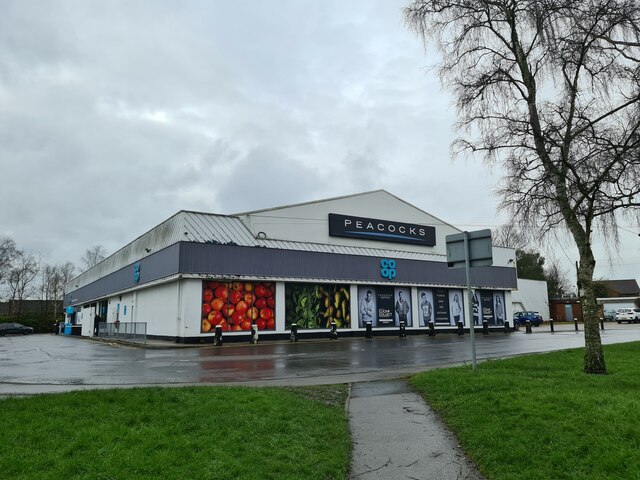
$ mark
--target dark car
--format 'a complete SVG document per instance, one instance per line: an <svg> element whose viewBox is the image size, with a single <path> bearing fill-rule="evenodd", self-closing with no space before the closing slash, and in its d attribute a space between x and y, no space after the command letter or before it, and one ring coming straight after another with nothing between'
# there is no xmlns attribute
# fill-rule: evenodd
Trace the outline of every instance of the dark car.
<svg viewBox="0 0 640 480"><path fill-rule="evenodd" d="M538 312L532 311L526 311L522 312L514 312L513 317L514 326L518 325L525 325L527 321L530 321L532 326L538 326L543 323L543 319Z"/></svg>
<svg viewBox="0 0 640 480"><path fill-rule="evenodd" d="M0 336L4 336L7 334L21 334L25 335L33 333L33 328L28 326L23 325L18 323L2 323L0 326Z"/></svg>

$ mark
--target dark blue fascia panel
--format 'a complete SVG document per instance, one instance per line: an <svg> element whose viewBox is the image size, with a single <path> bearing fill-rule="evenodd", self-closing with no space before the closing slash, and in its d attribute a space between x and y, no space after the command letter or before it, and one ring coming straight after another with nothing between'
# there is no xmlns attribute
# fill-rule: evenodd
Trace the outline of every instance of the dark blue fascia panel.
<svg viewBox="0 0 640 480"><path fill-rule="evenodd" d="M64 306L81 304L88 301L106 297L113 293L131 288L135 286L158 280L178 273L180 248L179 244L175 244L146 257L74 291L64 296ZM135 263L139 263L139 280L135 282L134 269Z"/></svg>
<svg viewBox="0 0 640 480"><path fill-rule="evenodd" d="M465 285L464 269L450 269L445 262L424 261L394 258L396 276L390 280L381 275L383 257L376 257L254 247L180 242L148 256L73 292L64 296L64 306L80 304L106 297L114 293L177 274L265 277L272 279L285 278L314 279L343 282L382 282L393 284ZM516 269L504 267L479 267L471 269L471 282L473 286L488 289L512 289L517 287ZM134 279L134 263L140 263L138 283Z"/></svg>
<svg viewBox="0 0 640 480"><path fill-rule="evenodd" d="M396 276L391 281L381 275L381 257L376 257L264 248L182 242L180 253L180 274L210 274L236 276L260 276L272 278L312 278L330 281L408 283L443 285L466 285L464 269L449 269L446 262L423 261L404 259L394 259L396 264ZM516 269L505 267L477 267L471 269L471 285L483 288L498 288L511 289L517 287Z"/></svg>

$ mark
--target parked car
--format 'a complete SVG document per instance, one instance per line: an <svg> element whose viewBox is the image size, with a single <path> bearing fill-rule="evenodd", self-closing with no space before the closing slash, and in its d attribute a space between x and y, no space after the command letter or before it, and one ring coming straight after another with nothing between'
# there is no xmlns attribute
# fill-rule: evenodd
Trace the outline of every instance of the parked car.
<svg viewBox="0 0 640 480"><path fill-rule="evenodd" d="M514 326L519 325L525 325L527 321L530 321L532 326L538 326L543 323L543 319L539 313L534 311L525 311L521 312L514 312L513 317Z"/></svg>
<svg viewBox="0 0 640 480"><path fill-rule="evenodd" d="M33 328L28 326L23 325L18 323L2 323L0 326L0 336L4 336L7 334L21 334L25 335L33 333Z"/></svg>
<svg viewBox="0 0 640 480"><path fill-rule="evenodd" d="M610 310L612 309L608 310L604 310L603 315L603 319L606 321L613 321L615 320L616 310Z"/></svg>
<svg viewBox="0 0 640 480"><path fill-rule="evenodd" d="M615 318L618 324L620 324L623 322L635 323L640 321L640 308L622 308L617 311Z"/></svg>

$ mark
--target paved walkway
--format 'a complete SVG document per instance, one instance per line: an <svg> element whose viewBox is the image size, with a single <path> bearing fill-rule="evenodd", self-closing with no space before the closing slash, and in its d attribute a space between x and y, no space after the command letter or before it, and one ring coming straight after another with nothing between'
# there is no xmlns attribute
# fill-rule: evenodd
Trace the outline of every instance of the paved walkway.
<svg viewBox="0 0 640 480"><path fill-rule="evenodd" d="M352 385L348 410L349 424L353 446L350 479L355 480L402 479L423 480L443 480L460 479L479 480L483 478L458 445L456 438L417 393L413 392L404 380L390 380L386 381L357 383Z"/></svg>

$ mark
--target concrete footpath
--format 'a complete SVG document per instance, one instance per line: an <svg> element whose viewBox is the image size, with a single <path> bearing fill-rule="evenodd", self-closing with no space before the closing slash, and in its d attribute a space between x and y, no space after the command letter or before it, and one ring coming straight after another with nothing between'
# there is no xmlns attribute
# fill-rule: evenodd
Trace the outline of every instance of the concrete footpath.
<svg viewBox="0 0 640 480"><path fill-rule="evenodd" d="M348 410L349 425L353 446L350 479L365 480L391 479L440 480L462 479L479 480L483 478L458 445L456 438L418 394L413 392L405 380L389 380L352 384Z"/></svg>

